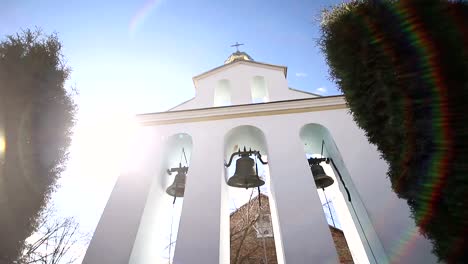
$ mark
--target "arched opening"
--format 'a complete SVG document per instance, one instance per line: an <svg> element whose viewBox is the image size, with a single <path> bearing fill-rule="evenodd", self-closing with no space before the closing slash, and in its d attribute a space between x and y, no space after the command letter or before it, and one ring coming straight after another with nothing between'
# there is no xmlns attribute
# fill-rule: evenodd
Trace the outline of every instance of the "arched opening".
<svg viewBox="0 0 468 264"><path fill-rule="evenodd" d="M303 126L300 132L300 137L304 147L305 152L305 156L308 160L311 167L311 177L313 177L317 186L317 190L323 206L323 210L330 228L341 263L379 263L378 259L385 259L385 254L382 250L379 240L371 224L368 216L360 199L359 195L355 189L351 178L343 162L340 154L331 135L327 129L321 125L317 124L308 124ZM325 175L333 180L332 185L324 184L320 179L319 175ZM313 174L312 167L318 164L324 170L324 174L317 173ZM345 243L340 242L344 237Z"/></svg>
<svg viewBox="0 0 468 264"><path fill-rule="evenodd" d="M256 76L252 78L251 83L251 90L252 102L255 103L260 103L269 102L269 98L267 86L265 79L263 76Z"/></svg>
<svg viewBox="0 0 468 264"><path fill-rule="evenodd" d="M274 264L278 263L277 252L283 252L277 249L282 244L277 242L280 238L278 234L278 224L274 202L270 195L270 185L268 165L261 162L267 162L268 157L267 147L264 135L262 131L255 127L246 125L237 127L232 129L226 134L225 141L225 158L227 162L233 157L231 165L225 169L226 191L229 203L229 228L230 264L251 263L265 263ZM256 188L237 188L228 185L229 179L231 179L240 165L237 163L242 157L233 154L250 150L259 152L261 156L257 157L255 155L249 156L254 160L251 164L250 170L258 174L260 180L266 183Z"/></svg>
<svg viewBox="0 0 468 264"><path fill-rule="evenodd" d="M146 263L171 263L174 255L176 240L180 217L182 211L183 197L185 186L185 177L190 177L190 161L192 150L192 139L190 135L183 133L178 133L167 138L163 148L162 160L156 161L161 164L159 171L154 172L155 177L151 187L140 223L139 228L130 259L129 263L141 264Z"/></svg>
<svg viewBox="0 0 468 264"><path fill-rule="evenodd" d="M222 79L217 82L217 85L215 89L214 96L214 106L227 106L232 104L231 101L231 88L230 81L226 79Z"/></svg>

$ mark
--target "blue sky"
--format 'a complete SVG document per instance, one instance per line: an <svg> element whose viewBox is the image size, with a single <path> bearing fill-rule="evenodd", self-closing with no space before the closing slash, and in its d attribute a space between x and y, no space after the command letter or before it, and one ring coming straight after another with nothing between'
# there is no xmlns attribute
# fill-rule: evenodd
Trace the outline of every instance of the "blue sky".
<svg viewBox="0 0 468 264"><path fill-rule="evenodd" d="M322 54L315 42L319 35L317 18L321 10L337 1L207 1L170 0L156 1L73 1L51 0L44 1L22 0L3 0L0 16L0 36L16 32L21 28L40 26L46 33L57 32L64 45L64 54L73 72L70 82L80 91L78 102L82 111L93 111L105 104L109 109L117 105L135 113L161 111L193 97L194 92L191 77L222 64L234 49L228 46L237 41L245 43L241 48L258 61L288 66L288 80L291 87L312 92L321 87L327 88L326 94L337 94L335 86L328 78L328 70Z"/></svg>
<svg viewBox="0 0 468 264"><path fill-rule="evenodd" d="M288 86L298 89L328 95L338 94L336 87L330 80L324 57L315 43L320 34L318 18L322 9L339 1L284 1L262 0L215 1L204 0L120 1L6 0L2 0L0 12L0 37L17 32L22 28L41 27L45 33L57 32L63 44L63 53L73 72L67 86L74 85L80 93L74 97L79 107L75 132L70 151L70 159L57 191L52 198L61 214L77 216L85 232L93 232L119 171L119 165L123 156L120 152L125 148L132 131L127 125L128 117L138 113L164 111L194 96L192 77L222 64L235 49L229 46L237 41L246 44L240 48L258 61L288 66Z"/></svg>

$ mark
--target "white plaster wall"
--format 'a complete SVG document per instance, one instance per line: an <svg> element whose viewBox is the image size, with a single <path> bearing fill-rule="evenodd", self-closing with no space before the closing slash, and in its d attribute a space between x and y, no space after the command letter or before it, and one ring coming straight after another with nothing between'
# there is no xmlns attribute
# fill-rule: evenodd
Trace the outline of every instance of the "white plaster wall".
<svg viewBox="0 0 468 264"><path fill-rule="evenodd" d="M252 103L251 87L252 83L252 79L256 76L264 76L268 92L269 101L278 101L317 97L309 93L295 91L288 88L287 80L281 68L270 68L253 63L245 62L237 62L226 66L223 71L215 72L197 81L196 93L195 98L172 109L171 111L192 109L213 107L215 90L219 80L226 79L230 81L231 89L232 93L231 98L232 105L248 104Z"/></svg>
<svg viewBox="0 0 468 264"><path fill-rule="evenodd" d="M174 255L174 264L197 263L220 263L220 257L224 250L219 246L222 239L222 230L230 230L221 228L221 213L223 209L222 203L228 201L222 201L223 197L222 190L224 166L223 157L223 144L213 144L213 142L222 142L222 135L216 134L206 133L206 127L203 129L187 126L183 126L193 138L193 149L189 172L187 179L182 210ZM226 225L226 220L222 222Z"/></svg>
<svg viewBox="0 0 468 264"><path fill-rule="evenodd" d="M229 199L228 186L229 185L225 184L228 172L227 168L224 168L224 172L221 176L221 199L220 222L220 249L219 264L230 264L230 224Z"/></svg>
<svg viewBox="0 0 468 264"><path fill-rule="evenodd" d="M321 204L313 194L317 195L315 186L307 168L307 163L300 139L300 130L305 124L314 123L320 124L327 128L334 140L342 158L342 164L347 170L357 193L362 203L362 210L366 211L378 239L383 247L385 256L377 263L386 263L386 257L390 262L399 263L436 263L436 258L432 255L430 243L417 233L406 202L398 198L391 190L389 180L386 176L387 166L380 158L375 146L369 144L362 130L357 127L347 109L220 120L166 125L154 128L158 135L170 135L183 132L193 136L193 153L189 177L188 177L174 262L175 264L198 263L227 263L221 259L225 254L226 248L219 250L219 243L227 238L223 230L229 230L228 221L221 221L223 196L221 189L224 157L223 144L224 137L231 129L241 125L253 125L264 132L269 153L270 173L272 180L272 193L276 206L283 245L284 262L288 264L303 263L336 263L336 255L330 249L330 235L324 217ZM101 254L113 254L109 250L118 242L103 235L95 236L87 252L96 252L96 245L109 244L101 249ZM119 201L141 190L129 184L126 189L114 190L109 203ZM107 207L96 231L97 235L108 229L114 219L107 217L109 213ZM219 78L226 78L230 74L241 74L250 70L245 64L226 72ZM84 258L90 263L126 263L128 260L110 262L106 261L96 262L96 258ZM408 232L413 232L410 244L405 245L403 239L407 237ZM297 197L305 197L306 203L298 202ZM204 87L210 90L210 83L207 79ZM135 229L135 225L120 225ZM297 179L300 186L293 184ZM114 205L113 210L117 210L119 206ZM320 259L326 262L313 261ZM412 250L404 250L409 246ZM124 222L131 220L119 219Z"/></svg>
<svg viewBox="0 0 468 264"><path fill-rule="evenodd" d="M175 174L168 175L166 170L171 168L178 167L180 162L183 167L187 165L181 155L183 148L189 165L192 149L192 140L190 136L184 133L171 134L158 132L156 127L150 127L154 135L163 135L154 147L159 150L159 157L150 158L151 162L156 165L149 184L151 186L147 196L145 207L139 224L138 231L129 261L128 263L134 264L153 263L157 264L168 262L161 255L161 249L166 248L169 242L165 239L170 232L160 227L166 226L174 212L174 207L172 209L173 197L169 196L165 191L168 186L172 184ZM178 198L180 203L183 199Z"/></svg>
<svg viewBox="0 0 468 264"><path fill-rule="evenodd" d="M88 264L124 264L128 263L139 226L141 217L146 203L147 194L155 172L158 170L158 164L151 161L161 159L161 154L158 147L160 138L155 129L148 128L141 128L139 133L135 137L135 141L132 148L128 153L127 161L123 170L116 183L88 247L86 254L82 263Z"/></svg>
<svg viewBox="0 0 468 264"><path fill-rule="evenodd" d="M352 177L349 174L341 155L336 146L334 139L326 128L319 124L307 124L301 130L301 139L304 145L304 150L309 154L318 154L322 152L322 140L324 144L323 153L324 156L333 160L342 176L344 182L338 179L334 180L337 183L327 188L327 193L334 190L340 192L343 201L342 208L349 213L350 220L345 217L338 219L345 226L349 226L347 220L351 221L354 230L358 236L355 241L361 243L361 249L365 250L367 258L370 263L378 263L380 262L387 263L388 259L377 234L366 211L359 194L354 186ZM348 239L352 230L344 228L345 237ZM322 164L326 170L328 167L333 171L330 175L334 175L336 171L329 166ZM349 198L344 187L345 184L351 196ZM350 249L355 249L354 243L350 243ZM339 201L334 208L339 209ZM337 211L337 214L343 216L342 212ZM351 197L351 201L347 200Z"/></svg>
<svg viewBox="0 0 468 264"><path fill-rule="evenodd" d="M315 184L299 138L294 129L281 129L279 123L265 122L263 125L268 145L269 170L271 183L271 195L274 199L283 249L284 263L338 263L338 258L318 194L315 190Z"/></svg>

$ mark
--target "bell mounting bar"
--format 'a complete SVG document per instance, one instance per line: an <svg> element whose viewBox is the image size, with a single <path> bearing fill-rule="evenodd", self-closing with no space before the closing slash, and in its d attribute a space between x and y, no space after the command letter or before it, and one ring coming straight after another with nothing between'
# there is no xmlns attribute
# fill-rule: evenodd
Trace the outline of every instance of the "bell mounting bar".
<svg viewBox="0 0 468 264"><path fill-rule="evenodd" d="M259 151L249 149L247 152L245 145L243 151L240 150L240 149L236 152L232 153L231 158L230 156L229 162L224 164L227 168L228 167L230 166L235 155L238 155L239 157L246 156L254 155L257 156L257 157L261 163L265 165L269 163L264 161L263 162L262 157Z"/></svg>
<svg viewBox="0 0 468 264"><path fill-rule="evenodd" d="M326 164L329 164L330 162L330 158L310 158L308 159L309 165L317 165L321 163L322 162L326 162Z"/></svg>
<svg viewBox="0 0 468 264"><path fill-rule="evenodd" d="M167 172L170 176L172 173L172 172L187 173L189 168L185 166L183 168L180 162L178 167L171 168L167 170Z"/></svg>

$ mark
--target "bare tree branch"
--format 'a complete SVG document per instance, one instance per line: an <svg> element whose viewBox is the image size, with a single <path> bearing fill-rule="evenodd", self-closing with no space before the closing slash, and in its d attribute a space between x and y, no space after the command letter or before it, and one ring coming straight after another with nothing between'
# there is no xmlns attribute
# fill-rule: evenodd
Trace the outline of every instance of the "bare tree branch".
<svg viewBox="0 0 468 264"><path fill-rule="evenodd" d="M81 234L79 231L79 224L73 217L57 218L52 209L47 209L42 212L37 232L32 235L26 242L26 244L21 256L14 264L33 264L31 263L54 264L62 263L69 264L74 263L79 257L72 249L80 242L85 243L89 236L88 234Z"/></svg>
<svg viewBox="0 0 468 264"><path fill-rule="evenodd" d="M235 241L237 245L238 244L231 263L236 264L244 263L244 260L252 255L257 249L261 247L260 245L250 248L248 251L244 252L244 244L247 238L256 232L255 226L261 214L261 209L260 207L257 215L253 213L257 211L253 208L258 205L252 201L252 199L254 192L253 188L248 201L243 207L240 207L237 211L241 217L239 221L231 221L231 246ZM260 200L260 195L256 198Z"/></svg>

